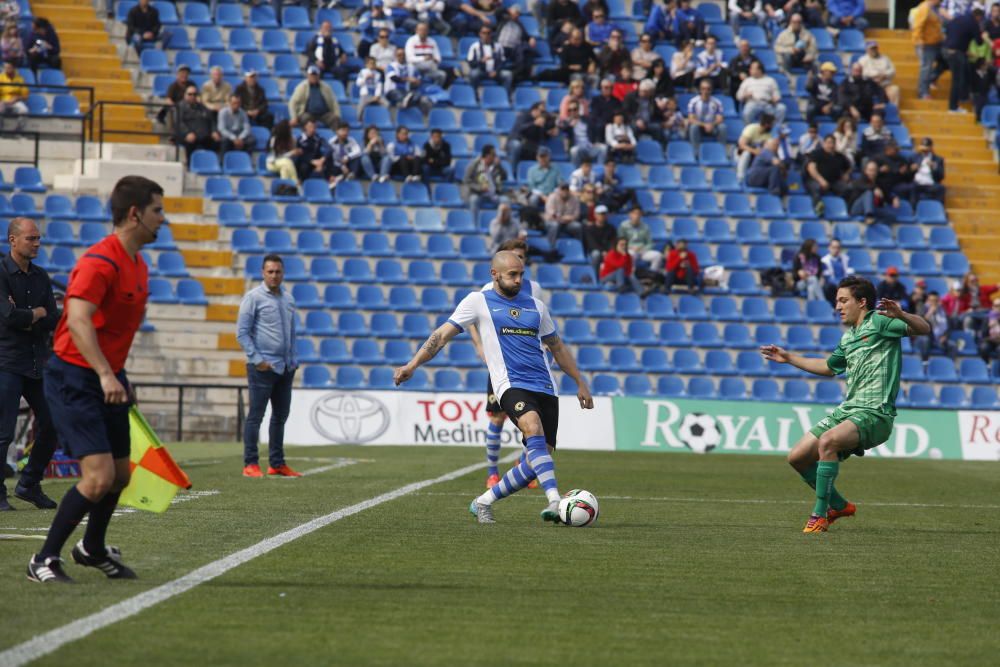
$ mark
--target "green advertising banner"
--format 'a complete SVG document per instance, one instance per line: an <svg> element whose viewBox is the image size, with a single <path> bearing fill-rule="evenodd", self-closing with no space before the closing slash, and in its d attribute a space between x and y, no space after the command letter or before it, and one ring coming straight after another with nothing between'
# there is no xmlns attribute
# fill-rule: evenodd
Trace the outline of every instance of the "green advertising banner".
<svg viewBox="0 0 1000 667"><path fill-rule="evenodd" d="M708 453L784 454L817 422L833 410L833 406L808 404L722 401L628 397L614 397L613 406L617 449L629 451L670 451ZM901 410L896 418L893 431L887 442L870 451L867 455L900 458L963 459L957 412L950 411Z"/></svg>

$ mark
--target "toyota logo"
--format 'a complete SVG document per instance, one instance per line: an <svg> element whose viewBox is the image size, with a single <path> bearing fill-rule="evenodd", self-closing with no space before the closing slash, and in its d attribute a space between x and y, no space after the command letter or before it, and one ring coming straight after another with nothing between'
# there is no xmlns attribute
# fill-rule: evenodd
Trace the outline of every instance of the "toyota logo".
<svg viewBox="0 0 1000 667"><path fill-rule="evenodd" d="M348 393L332 392L319 397L310 409L310 419L315 430L330 441L339 443L362 444L375 440L387 430L390 422L389 411L382 402L370 395Z"/></svg>

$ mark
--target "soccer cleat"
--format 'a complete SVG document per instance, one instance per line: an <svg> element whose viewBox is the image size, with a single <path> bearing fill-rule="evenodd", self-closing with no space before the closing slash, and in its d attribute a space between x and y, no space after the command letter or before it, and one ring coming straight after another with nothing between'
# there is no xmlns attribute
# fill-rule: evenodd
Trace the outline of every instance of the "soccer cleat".
<svg viewBox="0 0 1000 667"><path fill-rule="evenodd" d="M537 489L539 486L537 479L532 479L528 484L526 488L531 489Z"/></svg>
<svg viewBox="0 0 1000 667"><path fill-rule="evenodd" d="M269 466L267 472L268 475L288 477L301 477L302 474L292 469L286 464L281 464L280 466L274 467Z"/></svg>
<svg viewBox="0 0 1000 667"><path fill-rule="evenodd" d="M542 519L545 521L550 521L556 524L560 523L558 511L559 501L551 501L548 505L540 514Z"/></svg>
<svg viewBox="0 0 1000 667"><path fill-rule="evenodd" d="M40 509L55 509L58 504L48 497L42 490L40 484L36 484L29 487L19 484L15 487L14 494L15 497L21 500L29 503Z"/></svg>
<svg viewBox="0 0 1000 667"><path fill-rule="evenodd" d="M81 539L72 550L71 555L74 562L84 567L95 567L105 574L110 579L136 579L137 575L121 561L121 551L117 547L111 546L105 547L106 554L102 557L92 556L86 552Z"/></svg>
<svg viewBox="0 0 1000 667"><path fill-rule="evenodd" d="M812 514L803 530L804 533L809 533L828 532L829 521L825 518L815 514Z"/></svg>
<svg viewBox="0 0 1000 667"><path fill-rule="evenodd" d="M853 517L856 512L856 505L850 502L847 502L846 506L840 510L833 509L831 506L827 513L827 520L830 525L836 520L840 518Z"/></svg>
<svg viewBox="0 0 1000 667"><path fill-rule="evenodd" d="M500 479L499 474L493 474L487 477L486 484L487 489L491 488L499 483Z"/></svg>
<svg viewBox="0 0 1000 667"><path fill-rule="evenodd" d="M250 464L245 466L242 473L244 477L255 478L262 478L263 474L258 464Z"/></svg>
<svg viewBox="0 0 1000 667"><path fill-rule="evenodd" d="M36 556L33 556L29 562L27 569L27 578L31 581L39 583L73 583L73 579L66 575L62 567L62 559L56 556L47 558L40 562L36 561Z"/></svg>
<svg viewBox="0 0 1000 667"><path fill-rule="evenodd" d="M9 511L15 511L14 507L10 505L5 494L0 494L0 512Z"/></svg>
<svg viewBox="0 0 1000 667"><path fill-rule="evenodd" d="M475 500L470 503L469 509L470 513L476 516L478 523L483 524L491 524L496 523L492 510L492 505L488 505L480 503Z"/></svg>

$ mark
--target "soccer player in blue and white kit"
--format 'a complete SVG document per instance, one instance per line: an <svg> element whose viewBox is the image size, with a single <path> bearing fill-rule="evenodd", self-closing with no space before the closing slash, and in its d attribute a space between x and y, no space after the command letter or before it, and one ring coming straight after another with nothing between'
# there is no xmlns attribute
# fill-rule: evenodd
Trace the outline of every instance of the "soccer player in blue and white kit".
<svg viewBox="0 0 1000 667"><path fill-rule="evenodd" d="M513 252L501 251L494 258L491 268L494 290L474 292L465 297L448 321L434 331L409 363L396 369L394 379L397 386L409 379L418 367L428 362L454 337L474 323L478 326L491 379L502 408L523 434L526 450L526 461L519 462L495 485L473 501L470 508L480 523L495 523L491 504L525 487L536 476L545 493L549 504L541 513L542 520L557 522L559 495L551 453L556 445L559 405L554 381L542 344L547 347L562 370L576 381L581 409L593 409L593 402L588 385L580 374L572 355L560 339L547 308L539 299L520 293L525 265Z"/></svg>
<svg viewBox="0 0 1000 667"><path fill-rule="evenodd" d="M501 446L501 436L506 415L493 388L492 380L488 379L486 394L487 398L485 411L489 420L487 427L486 450L488 473L486 488L490 488L499 482L498 462ZM520 239L510 239L500 244L498 251L512 251L526 267L528 246L526 242ZM520 294L543 299L543 289L535 280L522 280ZM486 358L477 326L474 324L467 328L480 360L486 363ZM492 280L482 287L481 291L490 291L495 288ZM527 488L537 488L537 480L532 480Z"/></svg>

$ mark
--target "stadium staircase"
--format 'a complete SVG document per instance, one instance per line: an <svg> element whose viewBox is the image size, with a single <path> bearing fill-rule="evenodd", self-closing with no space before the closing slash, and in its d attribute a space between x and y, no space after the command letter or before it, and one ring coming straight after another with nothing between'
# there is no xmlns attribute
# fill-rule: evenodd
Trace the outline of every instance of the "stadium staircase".
<svg viewBox="0 0 1000 667"><path fill-rule="evenodd" d="M935 152L946 159L946 206L949 219L959 238L960 245L980 278L982 284L1000 284L1000 232L997 228L995 212L1000 206L1000 176L994 156L983 130L973 114L952 114L947 112L947 98L951 82L950 71L939 79L933 100L919 100L916 93L919 65L908 30L869 29L865 35L878 41L880 50L892 59L896 67L896 82L901 88L901 116L917 143L921 137L930 136L934 141ZM971 105L967 104L965 108L971 112Z"/></svg>

